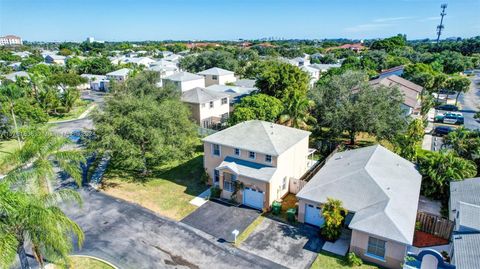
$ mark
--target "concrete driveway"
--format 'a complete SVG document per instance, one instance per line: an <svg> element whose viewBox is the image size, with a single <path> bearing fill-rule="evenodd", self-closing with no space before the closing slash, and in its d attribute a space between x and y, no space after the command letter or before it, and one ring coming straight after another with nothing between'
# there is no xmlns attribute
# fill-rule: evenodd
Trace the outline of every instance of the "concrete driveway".
<svg viewBox="0 0 480 269"><path fill-rule="evenodd" d="M322 248L324 241L318 235L318 229L313 227L301 224L294 226L271 219L265 218L264 220L244 242L240 245L240 249L253 253L289 268L309 268Z"/></svg>
<svg viewBox="0 0 480 269"><path fill-rule="evenodd" d="M217 238L232 242L234 239L232 233L235 229L242 233L255 219L259 217L260 211L244 207L237 207L214 201L209 201L203 205L182 220L182 222L207 233Z"/></svg>
<svg viewBox="0 0 480 269"><path fill-rule="evenodd" d="M81 190L80 193L84 201L83 208L72 205L64 207L64 211L80 225L85 234L85 241L82 249L76 250L73 254L82 254L95 256L111 262L120 268L188 268L192 269L201 268L280 268L277 264L255 255L233 247L226 243L219 243L216 238L178 222L161 217L148 210L137 205L113 198L100 192Z"/></svg>

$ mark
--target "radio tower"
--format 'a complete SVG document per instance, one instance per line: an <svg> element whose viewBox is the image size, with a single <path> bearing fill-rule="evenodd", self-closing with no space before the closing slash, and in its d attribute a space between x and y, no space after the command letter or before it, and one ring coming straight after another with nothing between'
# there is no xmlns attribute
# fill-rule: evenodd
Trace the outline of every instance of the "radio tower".
<svg viewBox="0 0 480 269"><path fill-rule="evenodd" d="M444 29L443 21L445 14L446 16L445 9L447 8L447 4L442 4L441 7L442 11L440 15L441 15L441 19L440 23L437 27L437 44L439 43L440 37L443 29Z"/></svg>

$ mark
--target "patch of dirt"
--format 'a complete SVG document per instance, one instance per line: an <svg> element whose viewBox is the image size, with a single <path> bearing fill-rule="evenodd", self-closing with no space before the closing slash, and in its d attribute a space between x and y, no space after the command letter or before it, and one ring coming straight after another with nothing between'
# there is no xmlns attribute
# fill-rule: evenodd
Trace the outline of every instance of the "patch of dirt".
<svg viewBox="0 0 480 269"><path fill-rule="evenodd" d="M431 234L420 231L415 231L414 235L413 246L418 247L425 247L441 245L445 245L449 243L449 241Z"/></svg>

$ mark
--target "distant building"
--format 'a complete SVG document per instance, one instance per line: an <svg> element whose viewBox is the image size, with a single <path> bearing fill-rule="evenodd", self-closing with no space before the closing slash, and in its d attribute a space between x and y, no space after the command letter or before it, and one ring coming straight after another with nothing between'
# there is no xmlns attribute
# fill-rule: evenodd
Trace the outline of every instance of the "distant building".
<svg viewBox="0 0 480 269"><path fill-rule="evenodd" d="M109 80L114 80L120 82L126 81L131 71L131 70L127 68L123 68L106 74L106 78Z"/></svg>
<svg viewBox="0 0 480 269"><path fill-rule="evenodd" d="M168 76L163 79L163 85L174 85L175 88L181 92L184 92L193 89L197 87L204 88L205 86L205 78L202 76L194 74L187 72L181 72Z"/></svg>
<svg viewBox="0 0 480 269"><path fill-rule="evenodd" d="M236 81L235 77L234 72L220 68L215 67L203 71L196 74L203 76L204 78L205 76L205 86L216 85L224 85L228 83L232 83Z"/></svg>
<svg viewBox="0 0 480 269"><path fill-rule="evenodd" d="M384 70L379 74L379 78L383 78L392 75L402 76L404 72L404 66L402 65L400 66L398 66Z"/></svg>
<svg viewBox="0 0 480 269"><path fill-rule="evenodd" d="M87 40L88 43L94 43L95 42L94 37L88 37Z"/></svg>
<svg viewBox="0 0 480 269"><path fill-rule="evenodd" d="M17 36L13 35L5 35L7 36L0 37L0 46L11 45L22 45L23 43L21 38Z"/></svg>

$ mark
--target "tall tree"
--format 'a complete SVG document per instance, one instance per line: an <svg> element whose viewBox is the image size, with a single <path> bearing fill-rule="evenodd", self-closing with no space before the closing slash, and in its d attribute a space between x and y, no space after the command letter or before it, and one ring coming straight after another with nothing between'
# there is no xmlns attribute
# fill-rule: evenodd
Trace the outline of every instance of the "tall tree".
<svg viewBox="0 0 480 269"><path fill-rule="evenodd" d="M258 76L256 82L256 86L259 90L259 92L275 97L283 101L287 100L295 95L306 95L309 85L309 78L307 74L297 67L286 63L272 61L268 66L266 66Z"/></svg>
<svg viewBox="0 0 480 269"><path fill-rule="evenodd" d="M406 132L398 135L395 141L396 152L402 157L411 161L415 161L417 156L418 149L420 148L420 143L422 142L424 134L424 127L422 119L416 119L411 121L408 126Z"/></svg>
<svg viewBox="0 0 480 269"><path fill-rule="evenodd" d="M376 87L372 87L367 83L365 73L349 71L341 75L333 76L324 84L320 84L310 92L316 104L316 109L315 114L320 125L329 128L331 133L335 136L339 136L345 132L347 133L351 144L354 144L356 136L359 132L365 132L377 136L378 139L387 139L391 140L400 132L404 129L406 122L403 109L401 107L403 100L401 93L397 88L387 87L382 86Z"/></svg>
<svg viewBox="0 0 480 269"><path fill-rule="evenodd" d="M1 85L0 88L0 102L2 102L2 104L6 106L6 112L7 110L10 114L12 118L14 125L16 136L19 146L21 145L20 138L19 130L16 117L15 110L15 105L17 100L24 96L24 92L21 88L14 84L10 84L8 85Z"/></svg>
<svg viewBox="0 0 480 269"><path fill-rule="evenodd" d="M422 186L422 193L427 196L438 199L444 200L448 199L449 183L451 181L458 181L476 176L477 168L474 162L458 157L452 152L440 152L424 151L422 150L418 157L418 164L420 169L420 173L423 175Z"/></svg>
<svg viewBox="0 0 480 269"><path fill-rule="evenodd" d="M274 97L264 94L254 94L256 95L247 96L242 99L239 104L236 105L234 110L229 119L229 124L234 125L241 122L254 119L267 121L272 122L276 122L281 114L284 110L284 107L281 101Z"/></svg>
<svg viewBox="0 0 480 269"><path fill-rule="evenodd" d="M0 185L0 213L2 217L0 219L0 266L3 268L8 268L12 265L15 255L18 255L22 269L30 268L25 249L27 241L31 243L33 255L43 269L45 258L51 261L66 265L66 261L67 257L73 249L73 236L77 237L77 243L80 248L84 240L84 235L80 227L63 213L58 206L57 198L49 196L40 197L26 193L12 190L4 181Z"/></svg>
<svg viewBox="0 0 480 269"><path fill-rule="evenodd" d="M315 123L316 119L310 113L311 110L315 105L313 101L308 99L305 95L296 93L287 101L285 105L285 109L279 119L279 123L286 125L286 126L303 129L309 129L309 123Z"/></svg>
<svg viewBox="0 0 480 269"><path fill-rule="evenodd" d="M452 77L446 81L446 86L449 90L453 90L457 93L455 101L455 105L457 105L459 96L461 93L465 93L469 91L470 87L470 81L468 78L460 77Z"/></svg>

